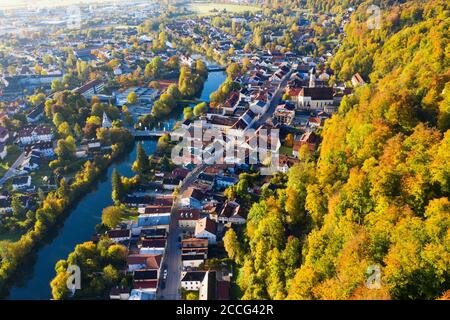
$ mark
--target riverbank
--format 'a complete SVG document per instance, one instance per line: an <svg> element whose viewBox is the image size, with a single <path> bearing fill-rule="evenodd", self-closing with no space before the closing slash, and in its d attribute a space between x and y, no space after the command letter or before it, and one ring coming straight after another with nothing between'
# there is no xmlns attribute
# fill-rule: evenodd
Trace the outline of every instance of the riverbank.
<svg viewBox="0 0 450 320"><path fill-rule="evenodd" d="M8 252L5 259L1 261L0 276L0 297L8 296L8 291L18 279L22 278L23 274L24 266L32 266L35 258L35 253L53 239L53 238L72 210L78 203L91 189L112 163L116 161L126 154L129 150L128 144L124 143L117 151L97 159L91 162L87 161L81 170L77 173L74 184L69 185L63 184L55 191L49 194L38 209L36 211L36 221L33 228L19 238L19 240L11 244L7 247Z"/></svg>
<svg viewBox="0 0 450 320"><path fill-rule="evenodd" d="M11 288L8 299L51 299L50 282L56 274L54 269L56 262L67 257L77 244L89 241L95 231L95 227L101 220L101 212L103 208L112 204L111 193L112 189L111 184L111 178L112 172L115 168L122 176L130 177L135 174L131 169L133 161L136 157L136 148L137 142L135 142L132 151L122 159L110 165L106 172L94 187L92 191L83 197L68 215L64 223L63 227L56 230L51 238L40 248L32 265L27 268L23 269L21 281ZM209 97L210 93L214 92L226 78L225 72L211 72L205 82L200 97ZM144 148L149 155L153 154L156 149L157 140L146 140L143 142ZM176 119L164 123L172 128L181 115L173 114L170 119Z"/></svg>
<svg viewBox="0 0 450 320"><path fill-rule="evenodd" d="M131 171L131 166L135 158L137 141L133 148L111 163L98 177L89 190L77 203L70 206L61 221L58 228L54 228L48 235L46 239L38 249L33 259L29 261L29 265L19 271L20 281L11 288L7 299L49 299L51 295L49 283L54 275L54 266L57 261L67 256L71 251L75 245L79 243L80 238L88 240L91 238L95 230L95 226L101 221L101 208L104 202L112 204L111 193L111 178L112 172L115 168L124 176L130 177L135 174ZM156 149L156 141L150 140L143 142L150 153Z"/></svg>

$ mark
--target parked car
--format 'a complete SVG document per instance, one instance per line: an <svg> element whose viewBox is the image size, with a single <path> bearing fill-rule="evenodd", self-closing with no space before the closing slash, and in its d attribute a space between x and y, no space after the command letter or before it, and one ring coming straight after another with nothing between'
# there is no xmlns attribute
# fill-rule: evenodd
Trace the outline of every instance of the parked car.
<svg viewBox="0 0 450 320"><path fill-rule="evenodd" d="M167 279L167 275L168 273L167 269L168 268L164 269L163 274L163 279L166 280Z"/></svg>

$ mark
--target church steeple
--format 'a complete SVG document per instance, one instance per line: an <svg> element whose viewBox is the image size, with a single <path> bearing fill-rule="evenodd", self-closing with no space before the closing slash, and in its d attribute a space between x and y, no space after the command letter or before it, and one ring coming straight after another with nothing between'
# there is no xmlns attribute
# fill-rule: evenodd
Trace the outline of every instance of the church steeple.
<svg viewBox="0 0 450 320"><path fill-rule="evenodd" d="M104 111L103 113L102 128L110 128L112 127L112 123L110 119L108 117Z"/></svg>
<svg viewBox="0 0 450 320"><path fill-rule="evenodd" d="M314 69L313 67L310 71L309 82L309 87L311 88L315 87L315 83L316 79Z"/></svg>

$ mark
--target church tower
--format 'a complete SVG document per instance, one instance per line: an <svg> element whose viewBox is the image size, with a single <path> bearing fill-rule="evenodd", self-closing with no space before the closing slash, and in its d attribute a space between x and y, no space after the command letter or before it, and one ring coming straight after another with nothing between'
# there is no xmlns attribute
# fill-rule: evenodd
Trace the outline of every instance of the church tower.
<svg viewBox="0 0 450 320"><path fill-rule="evenodd" d="M315 87L315 83L316 79L314 69L313 67L310 71L309 82L309 87L311 88Z"/></svg>
<svg viewBox="0 0 450 320"><path fill-rule="evenodd" d="M110 119L108 117L105 112L103 113L102 128L110 128L112 127L112 123Z"/></svg>

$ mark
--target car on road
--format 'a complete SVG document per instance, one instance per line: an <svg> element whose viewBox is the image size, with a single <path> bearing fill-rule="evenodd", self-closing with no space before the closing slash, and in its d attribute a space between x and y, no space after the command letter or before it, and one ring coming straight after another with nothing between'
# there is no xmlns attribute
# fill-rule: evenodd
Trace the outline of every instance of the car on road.
<svg viewBox="0 0 450 320"><path fill-rule="evenodd" d="M168 273L167 269L168 268L164 269L163 274L163 278L164 280L167 279L167 275Z"/></svg>

